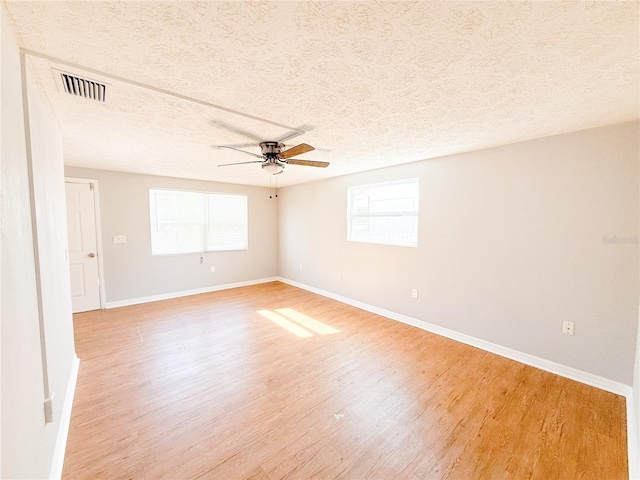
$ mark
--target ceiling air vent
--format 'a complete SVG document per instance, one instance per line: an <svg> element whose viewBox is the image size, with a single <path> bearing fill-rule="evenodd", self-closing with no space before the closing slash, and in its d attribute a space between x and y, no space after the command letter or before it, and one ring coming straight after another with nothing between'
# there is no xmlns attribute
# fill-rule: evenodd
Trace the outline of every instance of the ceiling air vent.
<svg viewBox="0 0 640 480"><path fill-rule="evenodd" d="M66 93L102 102L106 102L106 84L72 75L67 73L60 72L62 85Z"/></svg>

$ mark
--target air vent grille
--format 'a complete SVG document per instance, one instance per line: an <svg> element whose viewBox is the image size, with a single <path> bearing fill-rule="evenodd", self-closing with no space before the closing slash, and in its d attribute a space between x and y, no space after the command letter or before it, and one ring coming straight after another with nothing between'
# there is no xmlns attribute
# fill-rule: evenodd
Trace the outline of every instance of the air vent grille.
<svg viewBox="0 0 640 480"><path fill-rule="evenodd" d="M65 73L60 73L64 90L70 94L102 102L106 102L106 85L98 82L82 78Z"/></svg>

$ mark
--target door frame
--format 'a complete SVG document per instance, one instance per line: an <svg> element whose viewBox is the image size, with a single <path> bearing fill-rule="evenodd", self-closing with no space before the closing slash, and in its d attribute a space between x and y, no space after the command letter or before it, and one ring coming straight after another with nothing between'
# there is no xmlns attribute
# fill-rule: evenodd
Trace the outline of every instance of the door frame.
<svg viewBox="0 0 640 480"><path fill-rule="evenodd" d="M94 203L94 209L96 237L96 252L98 261L99 297L100 309L106 309L106 297L104 275L102 236L99 199L99 183L97 179L92 179L72 177L65 176L65 183L90 184L92 188ZM67 248L67 262L69 258L68 247Z"/></svg>

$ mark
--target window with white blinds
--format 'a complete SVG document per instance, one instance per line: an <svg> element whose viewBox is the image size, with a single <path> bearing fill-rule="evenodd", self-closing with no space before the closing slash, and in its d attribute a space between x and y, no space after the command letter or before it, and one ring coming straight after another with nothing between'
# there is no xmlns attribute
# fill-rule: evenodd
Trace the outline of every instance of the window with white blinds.
<svg viewBox="0 0 640 480"><path fill-rule="evenodd" d="M419 178L413 178L404 180L365 185L353 186L348 188L348 241L413 247L417 246L418 232Z"/></svg>
<svg viewBox="0 0 640 480"><path fill-rule="evenodd" d="M248 216L247 199L246 195L212 193L159 189L150 189L149 193L152 255L196 253L216 251L248 250Z"/></svg>

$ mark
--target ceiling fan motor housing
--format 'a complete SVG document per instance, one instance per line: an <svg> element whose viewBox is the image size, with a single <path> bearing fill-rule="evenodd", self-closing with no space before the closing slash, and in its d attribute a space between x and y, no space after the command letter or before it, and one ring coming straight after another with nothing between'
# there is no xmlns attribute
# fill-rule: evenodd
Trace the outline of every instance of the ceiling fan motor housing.
<svg viewBox="0 0 640 480"><path fill-rule="evenodd" d="M280 154L285 145L281 143L273 141L260 142L259 146L261 147L263 155L267 155L269 154L276 155Z"/></svg>

